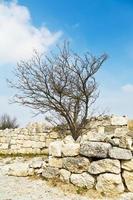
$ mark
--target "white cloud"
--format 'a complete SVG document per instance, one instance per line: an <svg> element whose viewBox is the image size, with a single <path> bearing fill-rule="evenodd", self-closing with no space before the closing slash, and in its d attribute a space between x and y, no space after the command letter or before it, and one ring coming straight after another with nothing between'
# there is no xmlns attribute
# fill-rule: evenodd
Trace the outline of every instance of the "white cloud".
<svg viewBox="0 0 133 200"><path fill-rule="evenodd" d="M42 26L38 28L33 25L32 22L31 18L30 13L27 7L23 6L20 5L13 1L9 3L8 3L4 1L0 1L0 64L4 64L13 63L21 59L22 58L28 58L32 55L33 51L33 49L37 49L39 51L43 51L43 52L47 51L50 46L56 42L61 35L61 31L56 32L54 33L49 30L46 26Z"/></svg>
<svg viewBox="0 0 133 200"><path fill-rule="evenodd" d="M133 93L133 85L131 84L127 84L123 86L122 85L122 90L127 93Z"/></svg>

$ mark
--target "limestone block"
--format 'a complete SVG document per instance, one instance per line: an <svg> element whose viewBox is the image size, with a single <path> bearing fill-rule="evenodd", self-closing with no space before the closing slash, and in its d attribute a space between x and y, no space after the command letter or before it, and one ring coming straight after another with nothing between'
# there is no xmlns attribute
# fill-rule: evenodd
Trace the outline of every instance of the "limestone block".
<svg viewBox="0 0 133 200"><path fill-rule="evenodd" d="M88 157L93 157L106 158L108 154L109 149L111 148L111 144L102 142L95 142L87 141L82 143L81 142L80 153L80 154Z"/></svg>
<svg viewBox="0 0 133 200"><path fill-rule="evenodd" d="M125 181L125 183L127 187L130 192L133 192L133 172L125 171L125 169L122 175Z"/></svg>
<svg viewBox="0 0 133 200"><path fill-rule="evenodd" d="M47 179L49 179L59 177L59 169L54 167L46 167L43 169L42 176L43 177Z"/></svg>
<svg viewBox="0 0 133 200"><path fill-rule="evenodd" d="M49 156L49 166L51 167L62 168L62 159L60 158L54 158L56 157Z"/></svg>
<svg viewBox="0 0 133 200"><path fill-rule="evenodd" d="M55 131L51 132L50 131L49 136L50 138L55 139L59 138L59 133L57 132L53 132Z"/></svg>
<svg viewBox="0 0 133 200"><path fill-rule="evenodd" d="M127 134L128 132L128 128L126 127L118 127L120 128L116 128L114 131L114 136L119 138L120 137L121 137Z"/></svg>
<svg viewBox="0 0 133 200"><path fill-rule="evenodd" d="M133 171L133 159L126 161L122 161L122 166L121 164L122 169L124 169L128 171Z"/></svg>
<svg viewBox="0 0 133 200"><path fill-rule="evenodd" d="M63 156L74 156L79 155L80 148L80 144L78 143L64 143L62 146L62 150Z"/></svg>
<svg viewBox="0 0 133 200"><path fill-rule="evenodd" d="M45 145L46 147L45 142L33 142L32 144L32 148L36 148L40 149L45 147Z"/></svg>
<svg viewBox="0 0 133 200"><path fill-rule="evenodd" d="M50 138L52 139L47 138L46 141L46 147L49 147L50 143L54 142L56 140L54 139Z"/></svg>
<svg viewBox="0 0 133 200"><path fill-rule="evenodd" d="M111 125L115 125L118 126L116 125L124 126L122 125L127 125L128 121L128 118L125 116L117 116L113 115L111 118Z"/></svg>
<svg viewBox="0 0 133 200"><path fill-rule="evenodd" d="M128 130L133 131L133 120L128 120Z"/></svg>
<svg viewBox="0 0 133 200"><path fill-rule="evenodd" d="M30 175L31 175L31 170L29 170L29 167L27 163L12 163L14 164L10 164L9 171L8 169L7 175L12 176L19 176L22 177L20 176L24 177Z"/></svg>
<svg viewBox="0 0 133 200"><path fill-rule="evenodd" d="M9 145L8 143L4 143L1 145L1 149L5 150L8 149Z"/></svg>
<svg viewBox="0 0 133 200"><path fill-rule="evenodd" d="M121 137L120 138L119 143L119 147L123 148L127 148L128 149L133 150L132 143L132 138L128 136L123 136Z"/></svg>
<svg viewBox="0 0 133 200"><path fill-rule="evenodd" d="M96 188L98 192L102 192L101 193L110 195L119 194L123 192L124 192L124 184L123 186L121 175L119 175L108 173L104 173L106 174L101 174L97 177L97 181Z"/></svg>
<svg viewBox="0 0 133 200"><path fill-rule="evenodd" d="M50 143L49 148L49 155L57 157L61 157L62 145L62 141L57 141Z"/></svg>
<svg viewBox="0 0 133 200"><path fill-rule="evenodd" d="M81 174L72 174L70 177L70 179L71 183L75 185L75 186L82 187L87 187L85 188L89 189L93 188L95 180L94 177L89 174L85 172Z"/></svg>
<svg viewBox="0 0 133 200"><path fill-rule="evenodd" d="M120 166L120 162L119 160L107 159L101 159L103 160L94 161L90 164L88 172L91 174L98 174L108 172L112 173L119 174L121 170Z"/></svg>
<svg viewBox="0 0 133 200"><path fill-rule="evenodd" d="M42 158L34 158L30 164L29 165L30 168L35 168L33 169L41 168L43 164L43 162L44 162Z"/></svg>
<svg viewBox="0 0 133 200"><path fill-rule="evenodd" d="M81 157L66 157L68 158L63 158L63 168L64 168L71 172L76 173L81 173L85 171L89 171L88 170L90 163L90 162L87 158Z"/></svg>
<svg viewBox="0 0 133 200"><path fill-rule="evenodd" d="M128 160L132 159L132 154L130 150L116 147L114 147L110 149L109 152L109 156L112 158L123 160Z"/></svg>
<svg viewBox="0 0 133 200"><path fill-rule="evenodd" d="M41 135L39 140L42 142L45 142L46 138L45 136Z"/></svg>
<svg viewBox="0 0 133 200"><path fill-rule="evenodd" d="M64 182L69 183L70 181L70 177L71 173L68 171L64 169L61 169L59 173L60 173L60 180Z"/></svg>
<svg viewBox="0 0 133 200"><path fill-rule="evenodd" d="M23 143L23 147L28 148L28 147L32 147L34 143L32 142L34 141L27 140L26 142L26 139Z"/></svg>
<svg viewBox="0 0 133 200"><path fill-rule="evenodd" d="M69 135L65 137L63 141L65 144L74 143L75 142L72 136L70 135Z"/></svg>

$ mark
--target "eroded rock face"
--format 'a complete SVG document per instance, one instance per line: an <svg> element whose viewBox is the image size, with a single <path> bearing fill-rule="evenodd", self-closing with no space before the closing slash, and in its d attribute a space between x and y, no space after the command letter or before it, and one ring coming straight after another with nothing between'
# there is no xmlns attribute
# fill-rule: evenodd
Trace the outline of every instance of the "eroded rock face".
<svg viewBox="0 0 133 200"><path fill-rule="evenodd" d="M113 115L111 118L111 125L115 125L116 126L121 125L119 126L127 125L128 121L128 118L125 116L117 116Z"/></svg>
<svg viewBox="0 0 133 200"><path fill-rule="evenodd" d="M24 177L29 176L34 174L34 172L32 168L30 169L28 164L26 163L12 163L14 164L10 164L7 174L7 175L12 176Z"/></svg>
<svg viewBox="0 0 133 200"><path fill-rule="evenodd" d="M41 168L43 164L43 162L44 162L42 158L34 158L30 164L29 165L30 168L36 168L34 169L38 168Z"/></svg>
<svg viewBox="0 0 133 200"><path fill-rule="evenodd" d="M77 173L81 173L85 171L88 171L88 166L89 168L90 163L88 159L83 157L69 157L67 158L63 158L63 168L64 168L70 171L70 172Z"/></svg>
<svg viewBox="0 0 133 200"><path fill-rule="evenodd" d="M77 156L79 153L80 148L80 144L78 143L67 143L62 145L62 150L63 156Z"/></svg>
<svg viewBox="0 0 133 200"><path fill-rule="evenodd" d="M49 179L59 177L59 169L54 167L46 167L43 169L42 176L43 177L47 179Z"/></svg>
<svg viewBox="0 0 133 200"><path fill-rule="evenodd" d="M128 160L132 159L132 154L130 150L116 147L114 147L110 149L109 152L109 156L112 158L123 160Z"/></svg>
<svg viewBox="0 0 133 200"><path fill-rule="evenodd" d="M61 157L62 147L62 141L54 141L56 142L51 142L49 145L49 155L57 157Z"/></svg>
<svg viewBox="0 0 133 200"><path fill-rule="evenodd" d="M122 163L121 167L126 170L129 171L133 171L133 159L126 161L122 161Z"/></svg>
<svg viewBox="0 0 133 200"><path fill-rule="evenodd" d="M81 187L85 187L89 189L93 188L95 180L91 175L85 172L81 174L72 174L70 178L71 182L72 183L76 186Z"/></svg>
<svg viewBox="0 0 133 200"><path fill-rule="evenodd" d="M61 169L59 173L60 173L60 180L64 182L69 183L70 181L70 177L71 173L67 170L63 169Z"/></svg>
<svg viewBox="0 0 133 200"><path fill-rule="evenodd" d="M121 170L120 167L120 161L118 160L107 159L103 159L101 160L95 161L90 164L88 172L92 174L98 174L102 173L109 172L117 174L119 174Z"/></svg>
<svg viewBox="0 0 133 200"><path fill-rule="evenodd" d="M106 174L100 174L97 178L97 182L96 187L97 191L102 193L110 195L119 194L123 192L124 192L124 185L123 185L121 176L119 175L108 173L104 173Z"/></svg>
<svg viewBox="0 0 133 200"><path fill-rule="evenodd" d="M61 158L57 158L55 157L49 156L49 166L58 168L62 168L62 159Z"/></svg>
<svg viewBox="0 0 133 200"><path fill-rule="evenodd" d="M108 154L109 149L111 148L111 144L102 142L92 142L86 141L82 143L80 149L80 154L88 157L93 157L106 158Z"/></svg>
<svg viewBox="0 0 133 200"><path fill-rule="evenodd" d="M125 171L124 171L122 175L125 181L127 187L130 192L133 192L133 172Z"/></svg>

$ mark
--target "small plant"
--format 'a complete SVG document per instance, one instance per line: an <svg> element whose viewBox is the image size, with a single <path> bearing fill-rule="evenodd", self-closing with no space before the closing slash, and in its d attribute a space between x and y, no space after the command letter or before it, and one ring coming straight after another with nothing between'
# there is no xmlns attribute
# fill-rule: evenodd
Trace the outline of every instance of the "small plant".
<svg viewBox="0 0 133 200"><path fill-rule="evenodd" d="M0 119L0 130L3 130L7 128L10 129L18 128L19 124L18 126L17 119L16 118L12 118L7 114L5 114L1 116Z"/></svg>

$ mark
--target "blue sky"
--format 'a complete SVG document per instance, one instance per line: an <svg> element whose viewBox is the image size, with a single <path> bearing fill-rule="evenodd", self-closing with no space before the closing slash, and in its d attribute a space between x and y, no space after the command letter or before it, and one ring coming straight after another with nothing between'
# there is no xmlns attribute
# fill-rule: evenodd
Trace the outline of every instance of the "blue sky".
<svg viewBox="0 0 133 200"><path fill-rule="evenodd" d="M133 111L132 107L133 101L133 0L74 0L69 1L63 0L40 0L36 1L30 0L6 1L0 0L0 25L0 44L1 48L0 53L0 76L1 80L0 89L1 93L0 104L1 112L9 112L9 114L17 116L19 119L20 123L24 124L28 121L33 120L29 110L21 108L16 105L8 105L8 99L12 96L13 92L7 86L5 79L12 76L11 72L17 62L22 58L29 58L32 54L33 47L43 51L47 51L53 47L55 43L60 43L65 39L69 40L73 49L81 54L87 51L89 51L97 56L105 52L108 54L109 58L97 74L97 79L100 86L101 94L97 105L101 110L107 108L111 114L127 115L131 118L133 118Z"/></svg>

